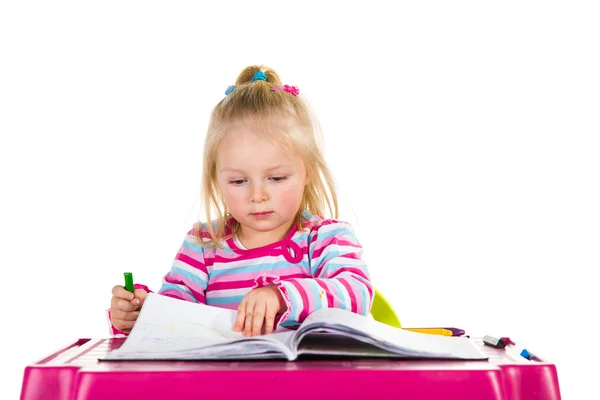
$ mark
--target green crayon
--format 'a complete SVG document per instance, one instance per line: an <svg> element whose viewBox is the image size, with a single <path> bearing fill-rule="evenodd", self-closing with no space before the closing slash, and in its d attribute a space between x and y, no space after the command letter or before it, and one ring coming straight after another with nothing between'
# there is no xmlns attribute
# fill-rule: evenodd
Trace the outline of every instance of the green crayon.
<svg viewBox="0 0 600 400"><path fill-rule="evenodd" d="M134 286L132 274L131 272L126 272L124 273L125 281L125 289L130 292L133 293L134 291Z"/></svg>

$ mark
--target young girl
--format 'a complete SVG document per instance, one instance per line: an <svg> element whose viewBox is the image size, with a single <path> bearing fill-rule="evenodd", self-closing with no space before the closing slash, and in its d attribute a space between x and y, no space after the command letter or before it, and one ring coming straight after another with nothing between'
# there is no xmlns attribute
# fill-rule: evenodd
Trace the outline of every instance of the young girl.
<svg viewBox="0 0 600 400"><path fill-rule="evenodd" d="M187 301L238 310L233 330L248 336L270 333L279 326L293 328L300 324L313 310L333 306L366 316L370 312L373 296L373 289L365 262L361 259L362 249L349 224L324 217L326 205L333 218L337 218L337 198L332 177L316 141L317 121L312 117L296 86L283 85L275 71L262 65L245 68L212 113L204 148L202 191L206 223L198 223L188 232L158 293ZM123 286L114 286L109 316L113 335L126 335L134 325L149 288L137 284L134 294L126 291Z"/></svg>

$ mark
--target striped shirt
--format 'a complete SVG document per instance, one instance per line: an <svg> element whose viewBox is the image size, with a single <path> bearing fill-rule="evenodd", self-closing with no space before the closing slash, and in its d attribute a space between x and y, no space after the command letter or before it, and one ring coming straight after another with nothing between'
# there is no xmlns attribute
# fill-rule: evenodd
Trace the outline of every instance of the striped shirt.
<svg viewBox="0 0 600 400"><path fill-rule="evenodd" d="M351 226L347 223L317 216L303 211L303 230L298 230L295 224L283 240L259 248L245 249L234 236L221 242L223 248L206 248L199 244L193 228L187 233L169 271L164 277L159 294L197 303L236 310L245 295L253 289L271 285L277 286L287 306L285 313L276 319L277 326L295 328L312 312L321 308L339 308L363 315L369 315L374 294L366 263L361 259L362 249ZM204 223L202 229L202 241L211 241ZM112 327L112 335L124 334ZM137 286L148 290L145 286Z"/></svg>

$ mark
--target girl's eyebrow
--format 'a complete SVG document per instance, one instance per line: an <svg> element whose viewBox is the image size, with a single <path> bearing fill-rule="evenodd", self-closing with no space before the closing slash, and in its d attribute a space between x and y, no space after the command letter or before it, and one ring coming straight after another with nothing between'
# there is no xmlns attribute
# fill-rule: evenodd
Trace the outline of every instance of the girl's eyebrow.
<svg viewBox="0 0 600 400"><path fill-rule="evenodd" d="M289 168L293 168L293 166L291 165L281 165L281 164L267 169L266 171L270 171L278 169Z"/></svg>
<svg viewBox="0 0 600 400"><path fill-rule="evenodd" d="M284 165L280 164L266 169L266 171L270 171L283 168L293 168L293 166L291 165ZM240 169L233 168L227 167L225 167L221 169L220 172L237 172L244 173L244 171Z"/></svg>
<svg viewBox="0 0 600 400"><path fill-rule="evenodd" d="M236 169L228 167L225 167L221 169L220 172L240 172L242 173L245 172L239 169Z"/></svg>

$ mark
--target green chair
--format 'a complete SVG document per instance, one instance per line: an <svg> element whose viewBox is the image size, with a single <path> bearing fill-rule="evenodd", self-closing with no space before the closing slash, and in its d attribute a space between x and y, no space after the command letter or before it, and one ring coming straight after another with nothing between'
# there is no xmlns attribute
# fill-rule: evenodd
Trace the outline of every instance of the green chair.
<svg viewBox="0 0 600 400"><path fill-rule="evenodd" d="M380 322L394 327L401 328L400 322L395 312L390 304L382 294L376 287L375 289L375 293L371 310L371 314L375 320Z"/></svg>

